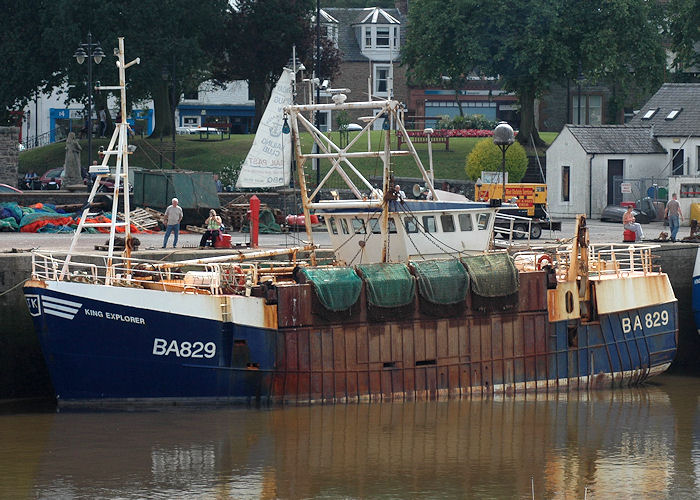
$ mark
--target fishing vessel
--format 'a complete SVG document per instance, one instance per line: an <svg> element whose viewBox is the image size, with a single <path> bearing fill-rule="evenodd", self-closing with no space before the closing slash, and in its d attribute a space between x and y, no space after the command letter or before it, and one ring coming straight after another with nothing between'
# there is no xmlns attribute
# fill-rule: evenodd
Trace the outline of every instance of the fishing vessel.
<svg viewBox="0 0 700 500"><path fill-rule="evenodd" d="M351 103L338 92L330 104L295 105L284 99L273 99L260 126L261 137L240 175L250 183L288 184L294 156L305 221L314 213L323 217L331 242L330 257L321 254L307 223L308 244L294 248L268 249L173 262L140 260L131 255L128 196L124 196L126 221L112 221L107 256L85 256L74 251L96 191L91 192L67 257L37 251L33 256L32 277L23 287L59 403L78 404L205 402L323 403L456 397L583 389L637 384L667 369L677 348L677 302L666 274L652 264L652 245L591 245L584 216L578 216L576 232L569 244L537 249L497 249L493 228L500 206L452 196L435 189L431 166L425 168L404 127L401 104L390 99ZM311 123L311 112L365 110L370 116L363 130L343 147ZM98 171L104 176L115 158L114 212L128 168L127 124L119 123ZM407 200L392 178L392 162L403 155L414 162L430 199ZM381 164L381 183L375 186L353 162L356 158L373 158ZM305 182L308 163L324 160L331 166L313 190ZM385 133L379 150L358 146L377 120ZM122 38L118 50L122 116L126 116L125 62ZM392 150L389 129L402 130L409 150ZM344 182L346 190L321 200L334 176ZM125 252L115 255L113 241L119 227L125 232ZM290 96L294 70L284 72L281 89Z"/></svg>
<svg viewBox="0 0 700 500"><path fill-rule="evenodd" d="M692 306L695 324L699 334L700 332L700 249L697 250L692 280Z"/></svg>

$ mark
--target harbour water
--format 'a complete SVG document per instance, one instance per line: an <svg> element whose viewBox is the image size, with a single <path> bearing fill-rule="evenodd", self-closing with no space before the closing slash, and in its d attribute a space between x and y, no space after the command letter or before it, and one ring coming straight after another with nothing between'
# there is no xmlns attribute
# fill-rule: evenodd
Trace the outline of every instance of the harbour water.
<svg viewBox="0 0 700 500"><path fill-rule="evenodd" d="M560 498L699 498L700 490L700 378L663 375L641 388L532 396L441 401L260 408L178 408L119 411L69 411L4 404L0 405L0 498L508 498L533 498Z"/></svg>

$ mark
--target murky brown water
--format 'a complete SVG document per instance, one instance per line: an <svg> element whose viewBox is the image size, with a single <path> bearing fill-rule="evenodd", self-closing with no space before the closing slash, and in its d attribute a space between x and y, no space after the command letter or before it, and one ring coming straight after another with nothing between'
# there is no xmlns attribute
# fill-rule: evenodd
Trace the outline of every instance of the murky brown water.
<svg viewBox="0 0 700 500"><path fill-rule="evenodd" d="M177 409L124 412L20 412L6 407L0 417L0 498L448 498L532 498L532 477L536 498L584 498L586 487L588 498L700 498L700 378L663 376L644 388L521 398L251 409Z"/></svg>

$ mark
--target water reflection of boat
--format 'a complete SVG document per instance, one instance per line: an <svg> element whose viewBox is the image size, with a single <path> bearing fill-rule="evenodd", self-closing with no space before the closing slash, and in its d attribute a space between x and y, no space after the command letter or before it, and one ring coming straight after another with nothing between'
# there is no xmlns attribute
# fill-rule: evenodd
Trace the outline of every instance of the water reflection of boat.
<svg viewBox="0 0 700 500"><path fill-rule="evenodd" d="M264 170L242 178L287 183L291 157L290 146L293 142L306 222L312 209L324 215L334 252L334 265L324 265L312 245L307 260L298 259L302 249L282 249L174 262L132 260L128 242L123 257L112 256L115 231L122 228L130 242L129 221L112 223L108 258L34 254L32 279L25 284L25 294L60 403L123 403L127 401L194 401L333 402L436 398L633 385L665 370L676 355L677 303L667 276L652 265L651 246L589 245L585 216L579 216L572 244L536 251L507 252L494 250L493 229L500 204L447 199L433 185L432 169L425 169L403 124L401 103L393 100L346 103L341 93L329 104L283 106L284 119L264 119L264 130L276 127L274 140L258 144L286 161L266 161L255 154L249 163ZM337 146L305 117L308 112L360 110L374 116L346 147ZM406 200L392 180L392 158L410 156L433 199ZM103 160L117 157L116 180L128 174L128 132L120 123ZM350 199L317 200L317 195L332 175L345 182ZM331 161L327 175L313 190L306 185L304 170L311 160ZM357 158L369 158L381 163L382 185L376 188L352 162ZM354 150L376 122L387 128L380 150ZM409 150L392 151L389 124L394 123L403 133ZM302 142L311 136L320 152L304 152ZM72 245L74 249L90 207L88 202ZM120 82L124 82L123 43L120 39ZM269 257L287 255L291 262L279 263ZM115 182L115 213L120 184ZM285 81L291 82L290 70L284 72ZM122 103L128 101L122 84Z"/></svg>
<svg viewBox="0 0 700 500"><path fill-rule="evenodd" d="M43 415L43 429L34 424L36 436L25 436L24 443L9 441L9 451L21 446L41 451L29 495L40 498L73 497L232 497L239 498L394 497L529 498L531 476L534 480L537 498L582 498L585 486L595 498L697 498L697 487L693 484L694 449L698 448L693 423L698 418L697 399L700 388L694 379L665 381L686 386L679 394L654 386L622 390L544 394L469 400L376 405L346 405L297 407L271 411L247 410L170 411L122 413L63 413Z"/></svg>

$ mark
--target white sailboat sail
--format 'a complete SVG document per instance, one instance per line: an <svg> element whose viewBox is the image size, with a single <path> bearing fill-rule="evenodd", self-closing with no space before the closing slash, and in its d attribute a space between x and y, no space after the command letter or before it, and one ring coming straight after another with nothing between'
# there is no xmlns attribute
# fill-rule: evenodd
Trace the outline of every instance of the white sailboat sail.
<svg viewBox="0 0 700 500"><path fill-rule="evenodd" d="M284 114L283 108L292 104L292 82L293 74L292 70L285 68L273 90L268 104L264 112L256 133L253 144L241 168L240 174L236 184L237 188L273 187L288 185L290 181L292 152L291 145L291 134L282 134Z"/></svg>

